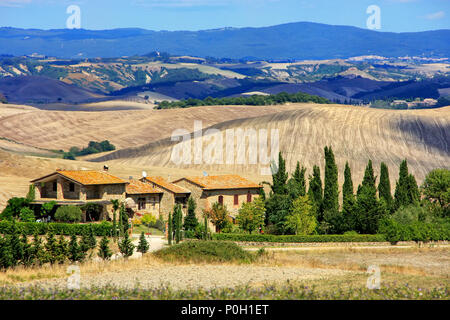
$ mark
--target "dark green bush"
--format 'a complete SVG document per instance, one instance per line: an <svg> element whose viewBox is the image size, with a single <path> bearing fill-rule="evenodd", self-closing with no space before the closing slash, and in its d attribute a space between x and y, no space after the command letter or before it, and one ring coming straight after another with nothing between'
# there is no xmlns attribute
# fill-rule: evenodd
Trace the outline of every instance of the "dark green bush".
<svg viewBox="0 0 450 320"><path fill-rule="evenodd" d="M443 221L439 223L430 223L417 221L409 224L401 224L391 218L392 219L383 219L380 224L379 232L385 235L386 240L394 244L400 241L409 241L424 242L444 240L450 240L450 222L446 221Z"/></svg>
<svg viewBox="0 0 450 320"><path fill-rule="evenodd" d="M56 234L71 235L72 233L76 235L82 235L85 230L89 231L92 226L93 233L97 236L110 236L112 233L112 224L105 221L99 224L80 224L58 223L48 223L26 222L16 222L16 226L19 230L19 233L24 233L27 235L32 235L36 232L40 235L44 235L48 232L51 231ZM13 223L9 221L0 221L0 234L10 234L12 230Z"/></svg>
<svg viewBox="0 0 450 320"><path fill-rule="evenodd" d="M244 262L246 263L254 261L256 255L246 251L234 243L221 241L188 241L162 249L153 254L158 257L168 261L176 260L177 261L202 262Z"/></svg>
<svg viewBox="0 0 450 320"><path fill-rule="evenodd" d="M82 212L80 208L76 206L60 206L56 211L55 216L56 220L64 222L80 222L82 218Z"/></svg>
<svg viewBox="0 0 450 320"><path fill-rule="evenodd" d="M281 235L259 234L233 234L217 233L212 235L214 240L242 241L259 242L274 242L285 243L292 242L290 243L325 242L381 242L386 241L384 236L382 234L370 235L361 234L339 235L304 235L306 236L298 235Z"/></svg>

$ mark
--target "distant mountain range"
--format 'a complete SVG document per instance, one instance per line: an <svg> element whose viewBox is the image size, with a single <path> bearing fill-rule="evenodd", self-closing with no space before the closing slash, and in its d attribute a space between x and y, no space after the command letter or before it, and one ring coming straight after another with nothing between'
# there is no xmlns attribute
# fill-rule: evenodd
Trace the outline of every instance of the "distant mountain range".
<svg viewBox="0 0 450 320"><path fill-rule="evenodd" d="M4 27L0 29L0 54L19 55L30 55L34 53L65 58L118 57L122 56L141 55L154 51L167 52L171 54L204 57L265 60L306 59L321 59L344 58L363 55L379 55L387 57L412 56L450 57L450 30L442 30L406 33L380 32L348 26L337 26L306 22L299 22L268 27L254 28L228 28L198 31L153 31L141 29L87 30L82 29L76 30L63 29L53 30L23 29Z"/></svg>

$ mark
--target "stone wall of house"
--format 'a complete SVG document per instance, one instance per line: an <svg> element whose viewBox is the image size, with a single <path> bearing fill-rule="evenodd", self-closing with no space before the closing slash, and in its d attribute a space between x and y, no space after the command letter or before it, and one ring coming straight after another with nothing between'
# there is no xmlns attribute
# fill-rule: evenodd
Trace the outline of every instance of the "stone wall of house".
<svg viewBox="0 0 450 320"><path fill-rule="evenodd" d="M113 184L109 185L101 185L99 189L100 197L102 200L106 200L119 199L120 201L124 201L126 197L126 185L124 184Z"/></svg>
<svg viewBox="0 0 450 320"><path fill-rule="evenodd" d="M80 193L81 187L79 184L73 183L74 187L74 191L72 193L70 190L70 186L71 182L69 180L63 179L62 180L63 198L66 199L76 199L76 200L80 199Z"/></svg>
<svg viewBox="0 0 450 320"><path fill-rule="evenodd" d="M169 213L173 211L173 209L175 202L175 198L174 194L166 190L162 189L165 192L161 195L160 204L160 213L164 218L166 221L168 218Z"/></svg>
<svg viewBox="0 0 450 320"><path fill-rule="evenodd" d="M41 182L35 184L36 188L39 192L36 192L36 200L44 198L52 198L56 199L57 195L57 191L53 191L53 182L56 182L56 178L55 180L43 183L39 183Z"/></svg>
<svg viewBox="0 0 450 320"><path fill-rule="evenodd" d="M149 213L153 215L157 218L159 217L160 211L160 195L158 194L144 194L140 195L135 194L131 195L127 195L127 197L132 198L136 205L130 208L131 209L135 212L142 214L147 214ZM145 208L140 210L138 205L139 199L145 199Z"/></svg>
<svg viewBox="0 0 450 320"><path fill-rule="evenodd" d="M190 195L193 198L197 205L196 209L196 213L197 219L201 219L198 221L202 221L203 217L203 211L206 207L206 199L203 194L203 189L197 185L183 179L178 182L176 182L176 185L178 185L192 192Z"/></svg>
<svg viewBox="0 0 450 320"><path fill-rule="evenodd" d="M259 196L258 189L252 189L240 189L220 190L204 191L206 199L207 199L206 204L206 208L210 208L215 202L219 202L219 196L223 196L223 203L227 208L230 213L233 217L237 216L239 208L242 206L242 203L247 202L247 196L249 192L251 195L252 201ZM234 203L234 196L238 194L238 203L236 206Z"/></svg>

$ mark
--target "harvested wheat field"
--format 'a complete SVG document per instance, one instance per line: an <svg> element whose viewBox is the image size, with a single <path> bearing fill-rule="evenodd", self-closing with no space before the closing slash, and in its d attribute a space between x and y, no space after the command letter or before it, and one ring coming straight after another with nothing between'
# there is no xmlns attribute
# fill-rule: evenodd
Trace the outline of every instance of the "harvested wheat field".
<svg viewBox="0 0 450 320"><path fill-rule="evenodd" d="M270 284L297 283L327 289L340 286L364 288L368 277L367 268L371 265L378 265L381 270L382 285L394 282L405 282L425 288L432 288L438 285L448 285L450 273L450 251L446 248L414 248L406 250L388 246L384 251L371 250L333 249L327 251L293 252L273 252L267 253L254 263L197 263L165 262L149 254L140 259L126 261L120 260L108 262L88 262L81 265L81 284L83 288L111 286L128 289L138 287L144 289L167 287L177 290L182 289L195 289L230 288L244 285L252 287L258 287ZM0 276L0 283L5 285L32 286L47 288L65 288L67 284L66 265L54 265L44 272L43 268L9 270Z"/></svg>
<svg viewBox="0 0 450 320"><path fill-rule="evenodd" d="M270 130L279 130L279 148L285 157L288 170L293 171L297 160L310 171L315 164L323 166L324 158L323 149L327 144L332 146L338 167L343 170L346 160L349 162L355 181L361 181L367 161L372 158L376 170L383 160L389 167L392 178L398 175L398 166L403 159L407 157L410 170L416 177L420 184L426 173L435 168L450 168L450 107L428 110L385 110L360 107L336 105L320 105L302 104L296 109L251 118L234 120L219 123L210 127L220 130L222 138L225 142L225 132L229 129L267 129L270 137ZM261 168L269 166L258 163L249 165L248 156L248 139L246 139L246 164L225 164L225 160L220 164L174 164L171 159L173 147L178 143L168 138L137 147L126 148L98 157L95 161L111 161L118 164L129 164L135 166L147 166L195 168L210 171L219 170L251 174L267 181L267 176L261 176ZM209 135L202 138L194 138L192 145L195 145L196 139L202 139L204 149L213 138ZM224 144L222 160L227 158ZM236 163L237 151L233 155ZM390 179L394 187L395 179ZM237 138L235 138L235 150L237 143Z"/></svg>
<svg viewBox="0 0 450 320"><path fill-rule="evenodd" d="M194 120L202 120L205 127L225 121L236 119L252 117L300 108L294 106L218 106L183 109L157 110L124 110L95 112L75 111L54 111L38 110L31 112L23 112L11 115L6 118L0 118L0 136L17 142L40 148L68 150L71 146L85 147L90 140L99 141L108 140L118 148L134 147L171 136L173 130L180 129L193 130ZM132 101L131 106L136 105ZM112 105L115 102L108 102Z"/></svg>

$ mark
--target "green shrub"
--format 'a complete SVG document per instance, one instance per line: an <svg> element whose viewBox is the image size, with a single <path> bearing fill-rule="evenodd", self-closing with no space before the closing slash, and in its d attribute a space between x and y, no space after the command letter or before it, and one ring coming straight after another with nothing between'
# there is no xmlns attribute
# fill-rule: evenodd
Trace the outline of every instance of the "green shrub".
<svg viewBox="0 0 450 320"><path fill-rule="evenodd" d="M104 236L101 241L99 246L98 255L98 256L104 260L109 260L113 254L110 248L109 247L109 241L107 237L105 236Z"/></svg>
<svg viewBox="0 0 450 320"><path fill-rule="evenodd" d="M386 241L384 236L380 234L370 235L361 234L343 235L282 235L260 234L231 234L217 233L212 235L214 240L240 241L261 242L297 243L318 242L381 242Z"/></svg>
<svg viewBox="0 0 450 320"><path fill-rule="evenodd" d="M22 222L33 222L35 221L35 217L34 212L33 210L27 207L23 207L20 212L19 217Z"/></svg>
<svg viewBox="0 0 450 320"><path fill-rule="evenodd" d="M85 224L54 223L23 222L17 222L16 225L20 233L23 233L27 235L32 235L36 233L40 235L44 235L50 231L52 231L56 234L71 235L72 233L76 235L82 235L84 230L92 228L92 232L97 236L111 236L112 232L112 223L105 221L101 223ZM0 234L10 234L12 231L12 221L0 221Z"/></svg>
<svg viewBox="0 0 450 320"><path fill-rule="evenodd" d="M118 243L120 253L125 257L123 258L127 258L133 255L133 254L135 247L132 243L129 237L128 232L125 232L124 235L123 239Z"/></svg>
<svg viewBox="0 0 450 320"><path fill-rule="evenodd" d="M64 222L80 222L82 218L82 212L80 208L76 206L60 206L56 211L55 216L56 220Z"/></svg>
<svg viewBox="0 0 450 320"><path fill-rule="evenodd" d="M450 222L445 220L438 223L431 223L416 221L409 224L402 224L392 219L383 219L380 224L379 232L385 235L386 240L394 244L400 241L409 241L424 242L444 240L450 240Z"/></svg>
<svg viewBox="0 0 450 320"><path fill-rule="evenodd" d="M256 256L251 253L246 251L234 243L230 242L216 241L187 241L182 243L166 248L160 250L154 253L154 255L167 261L171 261L200 262L253 262Z"/></svg>

